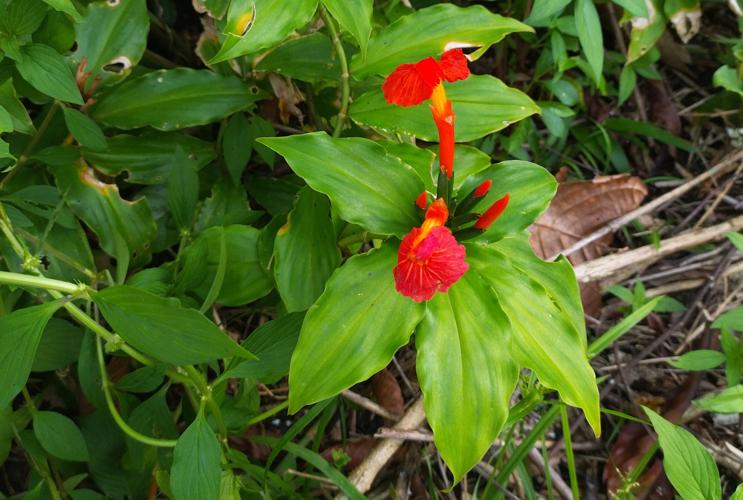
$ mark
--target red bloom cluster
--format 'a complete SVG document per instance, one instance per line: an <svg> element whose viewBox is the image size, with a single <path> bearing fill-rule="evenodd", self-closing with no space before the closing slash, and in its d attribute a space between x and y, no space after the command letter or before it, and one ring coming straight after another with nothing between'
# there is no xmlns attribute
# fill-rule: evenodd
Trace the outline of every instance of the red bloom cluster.
<svg viewBox="0 0 743 500"><path fill-rule="evenodd" d="M397 291L419 302L431 299L437 291L445 291L461 277L469 268L465 260L465 248L457 242L449 229L444 225L448 217L448 208L442 199L437 199L427 210L425 220L420 228L416 227L404 237L398 251L398 263L393 271Z"/></svg>

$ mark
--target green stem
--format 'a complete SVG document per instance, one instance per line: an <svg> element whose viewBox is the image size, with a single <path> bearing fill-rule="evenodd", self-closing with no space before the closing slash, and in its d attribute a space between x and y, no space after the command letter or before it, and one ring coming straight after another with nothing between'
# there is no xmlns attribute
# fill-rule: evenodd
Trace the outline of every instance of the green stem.
<svg viewBox="0 0 743 500"><path fill-rule="evenodd" d="M568 417L566 405L560 405L561 409L561 420L563 431L564 446L566 453L566 457L568 464L569 477L573 498L575 500L580 500L580 494L577 477L575 461L572 444L572 439L570 427L570 423Z"/></svg>
<svg viewBox="0 0 743 500"><path fill-rule="evenodd" d="M333 134L333 137L339 137L342 131L347 115L350 92L350 87L349 80L350 76L346 54L333 20L327 14L326 10L321 7L320 11L320 15L330 34L334 45L335 51L339 61L341 72L341 103L340 110L338 114Z"/></svg>
<svg viewBox="0 0 743 500"><path fill-rule="evenodd" d="M264 412L259 414L248 420L245 426L246 428L267 419L283 410L288 407L288 400L287 400L271 408Z"/></svg>
<svg viewBox="0 0 743 500"><path fill-rule="evenodd" d="M72 283L59 280L42 277L10 272L0 271L0 283L11 285L41 288L48 290L54 290L69 295L77 295L86 290L84 285L79 285ZM0 227L4 224L0 221Z"/></svg>
<svg viewBox="0 0 743 500"><path fill-rule="evenodd" d="M212 396L212 392L211 388L207 383L203 375L196 368L187 365L183 367L189 376L190 379L197 388L201 394L202 400L205 401L214 417L221 436L223 441L226 441L228 434L226 426L219 406Z"/></svg>
<svg viewBox="0 0 743 500"><path fill-rule="evenodd" d="M0 181L0 189L4 188L7 184L16 174L20 169L28 160L31 154L38 143L45 133L60 106L56 100L50 108L36 132L27 145L18 160L14 168L9 172L7 176Z"/></svg>
<svg viewBox="0 0 743 500"><path fill-rule="evenodd" d="M144 435L129 426L124 420L116 407L110 388L110 383L107 372L100 338L96 338L96 344L97 354L103 392L107 403L108 408L114 420L122 431L133 439L148 445L159 447L175 447L177 441L173 440L159 439Z"/></svg>

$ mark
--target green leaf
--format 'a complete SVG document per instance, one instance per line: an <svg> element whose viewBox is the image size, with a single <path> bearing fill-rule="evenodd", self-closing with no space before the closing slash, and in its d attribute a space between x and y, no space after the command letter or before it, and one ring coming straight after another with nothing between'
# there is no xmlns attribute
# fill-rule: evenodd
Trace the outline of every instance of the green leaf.
<svg viewBox="0 0 743 500"><path fill-rule="evenodd" d="M645 0L612 0L613 3L619 5L623 8L628 12L634 16L647 18L648 14L647 6Z"/></svg>
<svg viewBox="0 0 743 500"><path fill-rule="evenodd" d="M11 0L8 5L7 1L3 2L3 14L0 20L0 31L19 38L30 35L38 29L47 13L48 7L41 0Z"/></svg>
<svg viewBox="0 0 743 500"><path fill-rule="evenodd" d="M491 165L491 159L489 155L474 147L470 146L457 144L455 147L455 152L454 163L456 171L454 178L454 188L455 192L460 190L462 186L468 178L485 170ZM436 181L440 168L439 161L437 156L431 170L431 177Z"/></svg>
<svg viewBox="0 0 743 500"><path fill-rule="evenodd" d="M701 443L688 431L671 423L653 411L644 407L644 411L648 416L658 436L660 446L664 453L663 467L672 485L684 500L713 500L722 499L719 473L713 458Z"/></svg>
<svg viewBox="0 0 743 500"><path fill-rule="evenodd" d="M251 359L253 355L237 344L214 324L196 310L185 308L175 299L164 298L139 289L127 286L114 286L96 293L93 298L107 322L122 338L134 347L159 360L178 365L199 363L232 356L236 356Z"/></svg>
<svg viewBox="0 0 743 500"><path fill-rule="evenodd" d="M676 360L670 361L669 364L676 368L691 371L703 371L713 369L724 363L726 358L724 353L718 351L706 349L700 349L685 353Z"/></svg>
<svg viewBox="0 0 743 500"><path fill-rule="evenodd" d="M705 411L720 413L743 413L743 385L735 385L725 389L717 394L699 399L694 401L695 406Z"/></svg>
<svg viewBox="0 0 743 500"><path fill-rule="evenodd" d="M387 154L383 147L370 140L359 138L334 139L323 133L312 133L278 138L264 138L259 141L283 156L295 172L315 190L327 195L340 216L347 221L361 226L375 233L402 236L419 224L419 215L414 200L424 189L423 183L411 168L397 158Z"/></svg>
<svg viewBox="0 0 743 500"><path fill-rule="evenodd" d="M168 179L167 198L168 206L178 227L186 230L191 228L195 215L199 191L199 180L198 175L181 147L177 146L173 157L170 175Z"/></svg>
<svg viewBox="0 0 743 500"><path fill-rule="evenodd" d="M634 22L632 28L629 45L627 51L627 64L630 64L639 59L652 49L665 31L666 19L658 5L657 2L651 0L646 5L650 10L646 16L638 22Z"/></svg>
<svg viewBox="0 0 743 500"><path fill-rule="evenodd" d="M740 484L739 484L735 491L731 496L729 500L743 500L743 483L742 483Z"/></svg>
<svg viewBox="0 0 743 500"><path fill-rule="evenodd" d="M739 306L719 316L712 324L712 328L727 330L743 331L743 306Z"/></svg>
<svg viewBox="0 0 743 500"><path fill-rule="evenodd" d="M233 183L240 184L241 176L249 161L252 155L252 140L250 132L250 122L244 113L236 113L229 118L223 129L222 136L222 151L225 163Z"/></svg>
<svg viewBox="0 0 743 500"><path fill-rule="evenodd" d="M475 271L469 271L445 293L437 293L426 305L426 313L416 333L416 369L423 393L427 420L433 430L436 447L453 473L455 484L478 462L496 439L505 422L509 412L509 402L518 378L518 367L511 358L509 346L511 342L511 326L493 294Z"/></svg>
<svg viewBox="0 0 743 500"><path fill-rule="evenodd" d="M373 0L321 0L323 4L335 19L339 22L341 26L355 38L361 49L361 58L366 57L368 43L372 28L371 24L371 20L373 8Z"/></svg>
<svg viewBox="0 0 743 500"><path fill-rule="evenodd" d="M739 252L743 253L743 234L736 232L731 231L724 234L732 244L737 248Z"/></svg>
<svg viewBox="0 0 743 500"><path fill-rule="evenodd" d="M153 391L159 387L164 382L165 367L161 365L155 366L145 366L131 372L127 373L118 380L115 385L118 390L139 393L148 393Z"/></svg>
<svg viewBox="0 0 743 500"><path fill-rule="evenodd" d="M79 22L82 20L82 17L75 7L71 0L43 0L45 3L57 11L65 13L72 17L74 21Z"/></svg>
<svg viewBox="0 0 743 500"><path fill-rule="evenodd" d="M63 56L50 47L40 44L32 43L21 47L21 57L16 62L16 67L23 78L37 90L55 99L81 105L83 101L79 91L72 71Z"/></svg>
<svg viewBox="0 0 743 500"><path fill-rule="evenodd" d="M201 413L179 438L174 451L171 472L170 485L176 498L194 500L217 500L219 496L221 472L220 459L221 455L220 446L216 437Z"/></svg>
<svg viewBox="0 0 743 500"><path fill-rule="evenodd" d="M633 68L629 65L625 65L622 69L620 76L618 93L619 105L623 104L629 97L632 93L636 85L637 76Z"/></svg>
<svg viewBox="0 0 743 500"><path fill-rule="evenodd" d="M743 96L743 82L737 72L736 68L728 66L722 66L717 69L713 75L713 83L715 86L722 87L727 90Z"/></svg>
<svg viewBox="0 0 743 500"><path fill-rule="evenodd" d="M125 171L128 172L127 182L139 184L161 184L167 181L173 167L173 153L179 146L186 154L186 160L197 170L214 160L216 156L213 144L178 132L156 132L152 131L138 136L118 135L107 138L107 148L103 151L95 151L83 150L83 157L98 170L110 176L116 176Z"/></svg>
<svg viewBox="0 0 743 500"><path fill-rule="evenodd" d="M351 65L351 72L357 79L374 74L387 76L398 64L415 62L429 56L437 56L452 47L478 47L477 51L470 55L474 59L478 58L492 45L502 40L506 35L516 32L533 32L532 28L513 19L494 14L481 6L462 8L449 4L441 4L419 10L400 18L385 28L370 40L365 59L361 53L353 57Z"/></svg>
<svg viewBox="0 0 743 500"><path fill-rule="evenodd" d="M522 272L510 262L506 254L500 252L499 245L487 246L468 244L467 249L467 261L492 287L513 328L512 353L519 364L533 370L543 385L558 391L562 400L571 405L582 409L596 435L600 435L600 415L598 391L594 373L586 356L586 340L572 322L571 314L557 306L548 293L544 286Z"/></svg>
<svg viewBox="0 0 743 500"><path fill-rule="evenodd" d="M189 246L184 255L184 267L178 278L177 290L192 292L201 298L206 297L214 280L220 261L220 238L223 230L226 244L226 261L224 265L228 269L215 303L227 306L240 306L261 298L273 289L273 281L260 264L258 253L258 242L260 231L250 226L238 225L225 226L227 227L216 226L205 231Z"/></svg>
<svg viewBox="0 0 743 500"><path fill-rule="evenodd" d="M593 357L599 354L612 345L621 337L652 312L653 312L662 297L656 297L640 307L625 317L618 323L605 332L591 343L588 348L588 353L589 357Z"/></svg>
<svg viewBox="0 0 743 500"><path fill-rule="evenodd" d="M74 422L67 417L58 413L49 411L35 411L33 415L33 429L35 435L44 449L54 457L69 461L86 462L89 458L87 447L82 434Z"/></svg>
<svg viewBox="0 0 743 500"><path fill-rule="evenodd" d="M591 67L593 80L598 85L602 77L602 72L604 56L604 46L601 25L597 10L593 0L576 0L575 5L575 23L578 36L582 50Z"/></svg>
<svg viewBox="0 0 743 500"><path fill-rule="evenodd" d="M228 11L226 25L224 30L225 36L222 46L216 56L210 60L208 64L213 64L260 51L273 46L285 39L294 31L306 25L312 17L317 7L318 0L294 0L290 9L285 4L271 0L233 0Z"/></svg>
<svg viewBox="0 0 743 500"><path fill-rule="evenodd" d="M9 78L0 84L0 105L10 114L13 124L13 129L24 134L30 134L34 133L35 129L26 109L22 102L18 98L13 84L13 80Z"/></svg>
<svg viewBox="0 0 743 500"><path fill-rule="evenodd" d="M625 118L610 118L603 122L603 125L607 130L621 133L634 134L651 137L660 141L677 147L686 151L693 151L693 146L687 141L676 136L665 130L650 123L637 121Z"/></svg>
<svg viewBox="0 0 743 500"><path fill-rule="evenodd" d="M147 253L150 244L156 234L156 227L147 200L143 198L133 202L123 200L119 195L118 187L113 184L106 184L96 179L93 170L83 164L59 166L53 169L59 191L64 194L67 203L74 213L89 226L98 237L103 250L117 259L116 282L123 282L131 259Z"/></svg>
<svg viewBox="0 0 743 500"><path fill-rule="evenodd" d="M453 103L453 109L456 114L455 139L460 142L468 142L497 131L540 111L537 105L524 92L508 87L498 79L489 75L473 75L465 80L445 84L448 96ZM380 87L364 94L355 100L351 106L350 117L359 124L370 126L391 132L411 134L430 142L438 141L438 132L432 118L429 103L424 103L411 107L402 107L386 103Z"/></svg>
<svg viewBox="0 0 743 500"><path fill-rule="evenodd" d="M120 81L128 76L139 61L145 51L149 29L149 18L147 10L146 0L108 1L102 0L91 3L88 7L82 22L76 25L76 39L78 46L72 57L77 61L87 60L86 71L91 72L88 85L98 76L105 87Z"/></svg>
<svg viewBox="0 0 743 500"><path fill-rule="evenodd" d="M472 212L479 213L485 211L493 203L507 193L511 194L509 204L503 213L480 238L487 241L495 241L511 234L519 233L529 226L548 206L557 189L557 184L553 176L547 171L534 163L517 160L509 160L494 165L480 174L468 178L460 190L464 194L468 193L481 183L487 179L493 180L493 184L488 194L475 205Z"/></svg>
<svg viewBox="0 0 743 500"><path fill-rule="evenodd" d="M366 379L386 366L400 347L406 344L413 330L421 319L425 306L401 295L396 291L392 271L396 263L396 251L388 245L380 249L352 257L331 276L322 295L307 313L291 363L289 377L289 412L294 413L304 406L330 397L353 385Z"/></svg>
<svg viewBox="0 0 743 500"><path fill-rule="evenodd" d="M147 126L166 131L210 123L221 119L237 111L248 108L259 96L259 90L244 83L236 77L220 75L208 70L196 70L185 68L155 71L105 90L96 103L90 109L91 116L99 122L119 129L130 129Z"/></svg>
<svg viewBox="0 0 743 500"><path fill-rule="evenodd" d="M221 378L244 378L265 383L272 383L288 373L292 354L297 342L304 317L303 313L293 313L265 323L252 332L242 345L257 356L258 360L244 360L223 374Z"/></svg>
<svg viewBox="0 0 743 500"><path fill-rule="evenodd" d="M0 133L9 132L13 132L13 121L11 116L9 112L5 110L1 105L0 108Z"/></svg>
<svg viewBox="0 0 743 500"><path fill-rule="evenodd" d="M323 81L340 81L340 66L337 59L333 54L333 48L331 40L324 34L319 31L308 35L289 40L280 45L259 60L256 65L256 70L276 73L296 79L313 83Z"/></svg>
<svg viewBox="0 0 743 500"><path fill-rule="evenodd" d="M436 191L436 181L434 177L433 167L436 156L433 150L420 148L410 143L400 143L389 141L378 141L377 143L385 148L388 154L398 157L402 162L412 167L419 176L423 182L426 190L432 193ZM457 164L457 151L460 146L455 146L455 164Z"/></svg>
<svg viewBox="0 0 743 500"><path fill-rule="evenodd" d="M63 319L51 318L47 324L35 355L31 371L38 372L51 371L61 369L74 362L78 359L84 333L82 329Z"/></svg>
<svg viewBox="0 0 743 500"><path fill-rule="evenodd" d="M523 21L530 26L541 27L548 26L552 17L562 12L565 7L570 4L570 0L535 0L528 17Z"/></svg>
<svg viewBox="0 0 743 500"><path fill-rule="evenodd" d="M62 305L58 302L52 302L17 310L0 318L0 408L7 407L24 386L31 371L35 355L44 330L47 323L56 310Z"/></svg>
<svg viewBox="0 0 743 500"><path fill-rule="evenodd" d="M309 308L321 294L329 277L340 263L341 257L336 241L335 231L330 215L330 204L326 196L306 187L299 192L293 211L289 213L286 224L277 231L274 248L274 273L277 289L282 298L288 312L303 311Z"/></svg>
<svg viewBox="0 0 743 500"><path fill-rule="evenodd" d="M106 138L101 130L95 122L81 112L71 108L63 107L63 110L65 122L71 134L82 146L90 150L97 151L105 150L107 146Z"/></svg>

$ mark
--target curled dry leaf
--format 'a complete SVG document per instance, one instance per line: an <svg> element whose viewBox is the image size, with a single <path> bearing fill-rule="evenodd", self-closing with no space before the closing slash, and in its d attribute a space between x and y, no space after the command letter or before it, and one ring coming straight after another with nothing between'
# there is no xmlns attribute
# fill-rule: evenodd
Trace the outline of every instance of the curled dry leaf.
<svg viewBox="0 0 743 500"><path fill-rule="evenodd" d="M392 414L401 416L404 412L404 401L401 388L397 380L394 376L387 368L372 377L371 381L373 393L376 400L380 405Z"/></svg>
<svg viewBox="0 0 743 500"><path fill-rule="evenodd" d="M535 253L544 259L559 253L615 219L637 208L647 194L647 189L641 178L625 175L597 177L589 181L560 182L557 193L549 208L533 225L530 241ZM586 246L568 257L573 266L594 259L606 254L614 236L610 234ZM588 314L596 315L600 307L600 289L596 283L581 284L581 294L584 308ZM566 173L562 172L557 175L559 182Z"/></svg>

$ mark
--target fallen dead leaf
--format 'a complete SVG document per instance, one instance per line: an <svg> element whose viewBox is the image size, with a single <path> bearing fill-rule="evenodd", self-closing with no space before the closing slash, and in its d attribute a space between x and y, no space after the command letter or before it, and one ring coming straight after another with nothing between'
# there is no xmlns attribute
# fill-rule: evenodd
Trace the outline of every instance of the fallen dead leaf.
<svg viewBox="0 0 743 500"><path fill-rule="evenodd" d="M401 388L396 378L388 369L384 369L372 377L371 381L373 393L376 400L381 406L394 415L402 416L404 412L404 401Z"/></svg>

